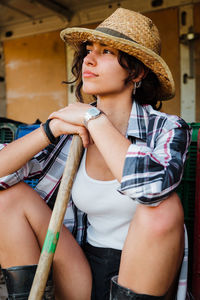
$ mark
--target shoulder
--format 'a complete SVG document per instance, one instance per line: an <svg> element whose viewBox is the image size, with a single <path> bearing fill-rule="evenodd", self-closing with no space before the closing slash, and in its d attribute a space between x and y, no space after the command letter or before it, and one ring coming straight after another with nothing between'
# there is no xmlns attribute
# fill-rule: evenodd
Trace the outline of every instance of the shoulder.
<svg viewBox="0 0 200 300"><path fill-rule="evenodd" d="M149 127L153 126L153 127L161 130L169 130L177 128L183 128L187 130L190 130L190 126L180 117L176 115L173 115L158 111L152 108L152 106L148 105L147 104L144 108L148 116L149 123Z"/></svg>
<svg viewBox="0 0 200 300"><path fill-rule="evenodd" d="M142 108L145 110L146 118L146 141L148 146L155 147L158 141L163 141L171 143L177 143L181 142L189 145L191 137L191 129L189 125L180 117L176 115L172 115L162 112L154 110L150 105L147 105Z"/></svg>

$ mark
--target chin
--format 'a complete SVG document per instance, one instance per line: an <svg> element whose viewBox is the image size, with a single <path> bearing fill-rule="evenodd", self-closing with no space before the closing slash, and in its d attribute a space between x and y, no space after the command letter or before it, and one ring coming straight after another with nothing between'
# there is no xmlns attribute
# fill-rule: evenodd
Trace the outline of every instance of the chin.
<svg viewBox="0 0 200 300"><path fill-rule="evenodd" d="M97 93L96 89L92 88L88 88L90 87L86 88L82 87L82 91L86 94L91 95L96 95Z"/></svg>

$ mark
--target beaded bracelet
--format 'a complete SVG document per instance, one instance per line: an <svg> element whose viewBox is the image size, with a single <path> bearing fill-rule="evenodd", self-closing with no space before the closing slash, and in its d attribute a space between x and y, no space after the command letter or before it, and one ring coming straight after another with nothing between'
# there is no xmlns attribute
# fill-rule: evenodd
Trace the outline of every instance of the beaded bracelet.
<svg viewBox="0 0 200 300"><path fill-rule="evenodd" d="M42 124L42 127L46 135L50 142L50 143L55 144L59 141L59 137L56 138L53 134L50 128L49 124L52 119L48 119L45 123Z"/></svg>

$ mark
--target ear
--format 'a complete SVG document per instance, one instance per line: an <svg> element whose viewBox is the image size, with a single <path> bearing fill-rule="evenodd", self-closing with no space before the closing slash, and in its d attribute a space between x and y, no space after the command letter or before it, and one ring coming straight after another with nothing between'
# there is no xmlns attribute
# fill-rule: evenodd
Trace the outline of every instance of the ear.
<svg viewBox="0 0 200 300"><path fill-rule="evenodd" d="M148 69L144 70L143 67L138 77L133 80L133 82L138 82L145 78L147 75L149 71Z"/></svg>

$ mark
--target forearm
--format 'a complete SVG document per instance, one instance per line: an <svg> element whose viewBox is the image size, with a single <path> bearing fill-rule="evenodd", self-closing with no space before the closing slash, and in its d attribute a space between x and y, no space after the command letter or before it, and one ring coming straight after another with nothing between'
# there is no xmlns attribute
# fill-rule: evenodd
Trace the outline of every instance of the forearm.
<svg viewBox="0 0 200 300"><path fill-rule="evenodd" d="M94 120L89 121L88 128L93 139L97 147L101 153L111 171L121 184L120 189L121 192L133 198L138 198L142 203L149 204L160 201L175 189L180 182L183 170L183 167L189 142L189 135L187 129L175 128L164 133L158 137L154 149L144 144L133 144L120 133L104 115Z"/></svg>
<svg viewBox="0 0 200 300"><path fill-rule="evenodd" d="M43 149L49 144L47 139L41 128L38 128L29 134L17 140L16 140L9 144L4 148L0 151L0 166L1 164L0 173L0 177L2 177L12 173L19 169L29 161L32 157Z"/></svg>
<svg viewBox="0 0 200 300"><path fill-rule="evenodd" d="M128 148L131 143L128 139L123 136L113 125L104 114L102 116L96 119L89 121L88 125L88 129L91 135L93 140L108 166L112 173L115 178L120 182L122 177L125 159Z"/></svg>

